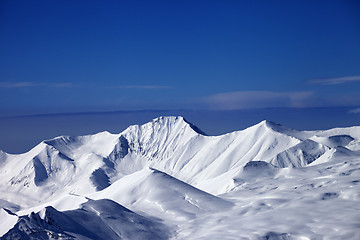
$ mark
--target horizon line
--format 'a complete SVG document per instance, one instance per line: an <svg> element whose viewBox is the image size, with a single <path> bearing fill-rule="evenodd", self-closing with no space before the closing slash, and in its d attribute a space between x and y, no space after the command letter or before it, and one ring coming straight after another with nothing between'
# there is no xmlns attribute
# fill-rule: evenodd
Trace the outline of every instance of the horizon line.
<svg viewBox="0 0 360 240"><path fill-rule="evenodd" d="M110 114L123 113L123 114L130 113L138 113L155 112L153 113L160 112L174 112L178 111L189 112L223 112L250 111L269 110L294 109L298 109L298 107L270 107L266 108L260 108L238 109L151 109L129 110L121 110L101 111L67 112L60 112L40 113L17 115L0 116L0 119L22 118L41 117L63 116L88 115ZM347 108L352 109L356 108L360 106L325 106L321 107L304 107L300 108L301 109L318 109L339 108Z"/></svg>

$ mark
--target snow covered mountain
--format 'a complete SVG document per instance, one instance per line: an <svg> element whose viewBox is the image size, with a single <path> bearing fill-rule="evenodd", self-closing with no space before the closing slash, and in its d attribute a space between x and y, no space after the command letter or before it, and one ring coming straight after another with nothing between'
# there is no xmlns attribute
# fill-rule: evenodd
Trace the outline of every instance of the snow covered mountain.
<svg viewBox="0 0 360 240"><path fill-rule="evenodd" d="M247 129L218 136L208 136L198 128L181 117L160 117L141 126L135 125L118 134L103 132L93 135L75 137L63 136L44 141L26 153L17 155L0 152L0 238L7 239L18 237L22 239L46 239L52 236L65 239L183 239L219 238L310 239L337 236L356 239L360 237L358 222L359 217L360 145L360 127L340 128L323 131L296 131L265 120ZM320 206L323 201L337 203L333 212L310 212L301 219L312 222L314 226L309 226L293 219L295 214L303 214L301 210ZM346 222L334 232L323 229L335 227L329 217L338 214L344 217L346 212ZM234 228L235 224L252 223L261 224L258 230L254 227L242 227ZM317 228L321 219L328 221L322 229ZM277 226L273 226L275 216L285 217L283 221L276 218ZM100 228L97 233L93 229L94 224ZM209 232L208 228L216 226L215 230ZM296 225L289 224L289 220L295 221ZM285 208L292 216L284 214ZM350 212L344 211L345 206Z"/></svg>

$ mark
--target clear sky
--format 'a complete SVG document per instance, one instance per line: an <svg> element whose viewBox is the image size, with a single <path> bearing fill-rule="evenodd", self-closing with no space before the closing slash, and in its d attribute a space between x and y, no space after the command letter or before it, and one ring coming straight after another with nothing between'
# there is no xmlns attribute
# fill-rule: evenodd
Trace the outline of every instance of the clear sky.
<svg viewBox="0 0 360 240"><path fill-rule="evenodd" d="M205 1L73 1L55 0L37 1L0 0L0 114L4 115L36 113L152 109L229 109L290 107L360 106L360 2L344 0L332 1L237 1L233 0Z"/></svg>

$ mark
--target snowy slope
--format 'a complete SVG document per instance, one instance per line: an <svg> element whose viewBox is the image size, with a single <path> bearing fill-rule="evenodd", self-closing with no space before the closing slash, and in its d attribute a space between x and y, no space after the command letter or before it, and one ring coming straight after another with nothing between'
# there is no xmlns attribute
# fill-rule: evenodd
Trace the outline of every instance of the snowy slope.
<svg viewBox="0 0 360 240"><path fill-rule="evenodd" d="M61 212L50 206L43 209L37 213L32 212L29 215L21 216L13 228L2 237L2 239L87 239L168 239L170 232L166 226L157 220L147 218L137 214L110 200L103 199L95 201L90 200L83 204L79 209Z"/></svg>
<svg viewBox="0 0 360 240"><path fill-rule="evenodd" d="M354 222L358 216L359 195L360 127L339 128L322 131L296 131L268 121L263 121L249 128L219 136L208 136L198 128L181 117L160 117L141 126L135 125L118 134L103 132L93 135L75 137L63 136L44 141L25 154L13 155L0 151L0 219L7 224L0 224L0 236L8 232L5 239L15 236L29 237L34 228L44 238L50 235L72 238L95 239L101 237L90 229L93 223L99 223L106 239L128 238L141 227L127 218L122 218L125 207L132 210L131 215L151 222L144 231L152 236L167 238L171 236L177 238L224 238L234 239L236 235L244 237L286 239L308 236L312 239L345 234L354 240L360 234ZM296 208L310 210L303 219L315 223L301 231L288 224L289 219L284 216L285 209L292 214L305 214ZM327 227L332 226L336 223L328 220L335 214L348 217L341 226L338 234L322 230ZM61 230L55 229L44 220L43 209L52 212L60 219ZM68 221L79 221L80 216L94 219L88 223L81 223L81 232L68 228ZM103 214L116 221L123 222L127 227L123 229L114 229L114 223L103 219L98 209L107 209ZM335 203L330 212L321 211L321 205ZM234 225L243 226L250 222L256 222L254 227L234 229ZM165 234L154 235L152 224ZM328 221L321 230L316 227L320 221ZM263 231L255 231L257 224L263 226ZM284 220L274 220L273 216L282 216ZM209 232L206 226L211 226L216 230ZM314 206L319 212L310 212ZM271 226L274 221L279 227ZM345 207L352 212L343 211ZM312 230L308 235L302 233ZM225 234L228 228L233 230ZM162 224L159 219L166 220Z"/></svg>
<svg viewBox="0 0 360 240"><path fill-rule="evenodd" d="M202 191L188 184L155 169L145 169L129 175L120 179L104 190L90 195L91 199L99 199L108 198L121 203L130 208L134 208L141 211L154 214L160 214L164 218L186 220L195 218L198 213L220 211L231 208L232 203L230 202Z"/></svg>

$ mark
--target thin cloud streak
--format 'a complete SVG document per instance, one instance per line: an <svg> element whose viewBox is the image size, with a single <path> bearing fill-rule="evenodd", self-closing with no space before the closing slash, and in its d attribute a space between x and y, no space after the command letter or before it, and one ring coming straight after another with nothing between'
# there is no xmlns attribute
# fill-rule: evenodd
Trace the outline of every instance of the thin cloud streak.
<svg viewBox="0 0 360 240"><path fill-rule="evenodd" d="M38 87L42 87L63 88L70 88L74 87L87 88L104 88L102 87L108 88L129 89L169 89L173 88L171 86L159 85L126 85L106 86L108 87L102 86L93 86L89 85L85 86L75 86L71 83L54 83L34 82L0 82L0 89L3 88L25 88L32 87L30 88Z"/></svg>
<svg viewBox="0 0 360 240"><path fill-rule="evenodd" d="M173 88L169 86L157 85L122 85L120 86L115 86L112 88L116 88L133 89L168 89Z"/></svg>
<svg viewBox="0 0 360 240"><path fill-rule="evenodd" d="M3 88L18 88L37 87L44 87L63 88L67 88L72 87L74 86L70 83L47 83L39 82L41 83L31 82L12 82L14 83L8 82L0 82L0 89Z"/></svg>
<svg viewBox="0 0 360 240"><path fill-rule="evenodd" d="M241 91L237 92L220 93L205 98L204 101L212 108L216 109L231 110L242 109L261 108L284 107L295 107L299 108L308 106L312 97L315 93L311 91L291 92L284 92L262 91Z"/></svg>
<svg viewBox="0 0 360 240"><path fill-rule="evenodd" d="M0 82L0 88L17 88L32 87L37 86L40 84L36 84L31 82L17 82L13 83L7 82Z"/></svg>
<svg viewBox="0 0 360 240"><path fill-rule="evenodd" d="M334 85L343 84L347 83L360 81L360 75L356 76L351 76L335 78L314 79L311 79L307 81L308 84L312 84L329 85Z"/></svg>
<svg viewBox="0 0 360 240"><path fill-rule="evenodd" d="M358 114L360 114L360 108L357 108L350 110L349 113Z"/></svg>

